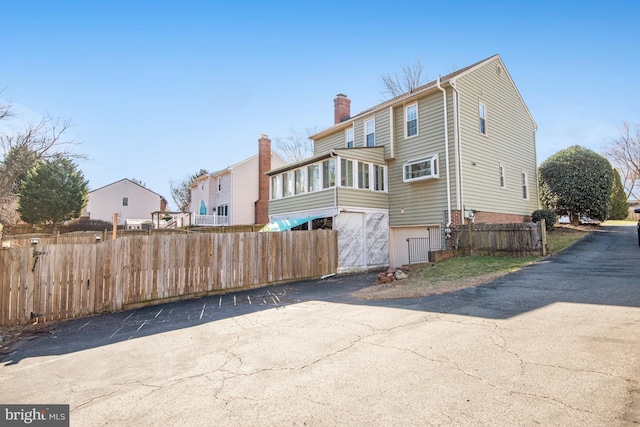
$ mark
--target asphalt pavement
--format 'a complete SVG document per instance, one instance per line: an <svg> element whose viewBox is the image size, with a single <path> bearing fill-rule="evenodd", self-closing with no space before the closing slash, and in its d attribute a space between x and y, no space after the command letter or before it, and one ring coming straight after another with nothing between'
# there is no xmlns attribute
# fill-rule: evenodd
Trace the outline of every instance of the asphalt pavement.
<svg viewBox="0 0 640 427"><path fill-rule="evenodd" d="M64 322L27 341L0 362L0 404L70 404L71 426L120 425L430 425L640 425L640 252L634 227L604 226L569 249L488 284L443 295L411 299L364 301L350 297L351 292L374 283L375 274L347 275L178 302Z"/></svg>

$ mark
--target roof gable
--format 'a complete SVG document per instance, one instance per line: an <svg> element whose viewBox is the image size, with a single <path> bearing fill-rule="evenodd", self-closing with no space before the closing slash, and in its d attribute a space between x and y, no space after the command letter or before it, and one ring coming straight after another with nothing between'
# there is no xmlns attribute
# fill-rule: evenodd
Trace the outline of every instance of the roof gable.
<svg viewBox="0 0 640 427"><path fill-rule="evenodd" d="M89 194L93 193L111 186L119 184L125 182L125 181L135 185L151 193L155 194L159 197L163 199L165 198L161 195L127 178L122 179L109 184L103 186L89 192Z"/></svg>
<svg viewBox="0 0 640 427"><path fill-rule="evenodd" d="M495 60L499 60L503 70L511 82L527 112L535 128L538 129L535 121L521 95L506 68L499 54L495 54L487 58L455 71L437 79L427 83L411 91L398 96L355 114L352 117L309 137L314 140L332 133L338 130L351 126L355 120L369 114L397 105L405 103L412 98L416 98L430 91L435 90L438 86L438 81L441 85L455 83L456 79L474 72L477 69Z"/></svg>

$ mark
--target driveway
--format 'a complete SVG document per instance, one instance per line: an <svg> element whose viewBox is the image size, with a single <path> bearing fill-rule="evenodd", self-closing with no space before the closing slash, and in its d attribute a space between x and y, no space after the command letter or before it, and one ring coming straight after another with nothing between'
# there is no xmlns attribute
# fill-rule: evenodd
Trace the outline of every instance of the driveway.
<svg viewBox="0 0 640 427"><path fill-rule="evenodd" d="M634 227L604 227L566 251L486 285L437 296L406 300L364 301L351 298L348 293L374 283L374 274L344 276L175 303L61 323L48 332L27 342L0 363L0 403L71 404L71 426L224 425L559 425L566 426L639 425L640 419L640 254Z"/></svg>

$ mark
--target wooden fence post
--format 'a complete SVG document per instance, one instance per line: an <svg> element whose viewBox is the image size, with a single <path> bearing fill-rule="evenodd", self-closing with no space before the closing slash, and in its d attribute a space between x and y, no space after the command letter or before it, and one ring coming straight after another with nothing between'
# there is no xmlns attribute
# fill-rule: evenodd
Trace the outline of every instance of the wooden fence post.
<svg viewBox="0 0 640 427"><path fill-rule="evenodd" d="M546 226L546 222L544 218L541 218L540 224L541 230L540 229L542 244L542 256L546 256L547 254L547 239Z"/></svg>

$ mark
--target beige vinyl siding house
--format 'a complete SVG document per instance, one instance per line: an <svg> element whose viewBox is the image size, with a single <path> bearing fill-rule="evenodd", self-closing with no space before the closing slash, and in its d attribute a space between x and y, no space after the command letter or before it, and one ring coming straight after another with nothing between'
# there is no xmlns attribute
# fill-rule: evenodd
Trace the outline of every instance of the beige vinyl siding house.
<svg viewBox="0 0 640 427"><path fill-rule="evenodd" d="M128 220L139 220L143 222L148 221L150 225L152 218L152 212L166 210L167 202L161 195L150 190L128 179L123 179L89 192L87 206L84 215L94 219L112 222L116 213L118 217L118 224L123 225Z"/></svg>
<svg viewBox="0 0 640 427"><path fill-rule="evenodd" d="M385 256L387 265L398 266L409 262L409 239L425 239L430 250L445 250L455 247L455 229L468 221L483 222L527 222L538 207L535 136L536 124L499 56L495 55L355 115L350 114L350 100L340 93L334 101L335 125L313 136L314 158L268 172L274 184L279 177L311 163L333 158L336 163L336 184L321 191L270 198L269 215L274 219L328 215L339 232L339 261L339 271L364 270L379 266ZM368 162L380 175L375 184L383 183L377 190L359 188L343 176L351 173L350 165L343 171L342 163L352 161L355 169ZM386 226L385 232L375 231L367 225L372 221ZM347 148L347 129L353 129L353 148Z"/></svg>
<svg viewBox="0 0 640 427"><path fill-rule="evenodd" d="M287 164L279 155L271 150L269 139L264 135L259 141L261 143L258 154L218 171L199 177L191 187L191 224L201 226L248 225L257 224L256 219L259 215L257 204L261 197L268 198L268 185L263 186L266 190L264 195L260 195L260 181L268 179L266 174L260 175L260 163L269 164L265 172L273 167L278 168Z"/></svg>

